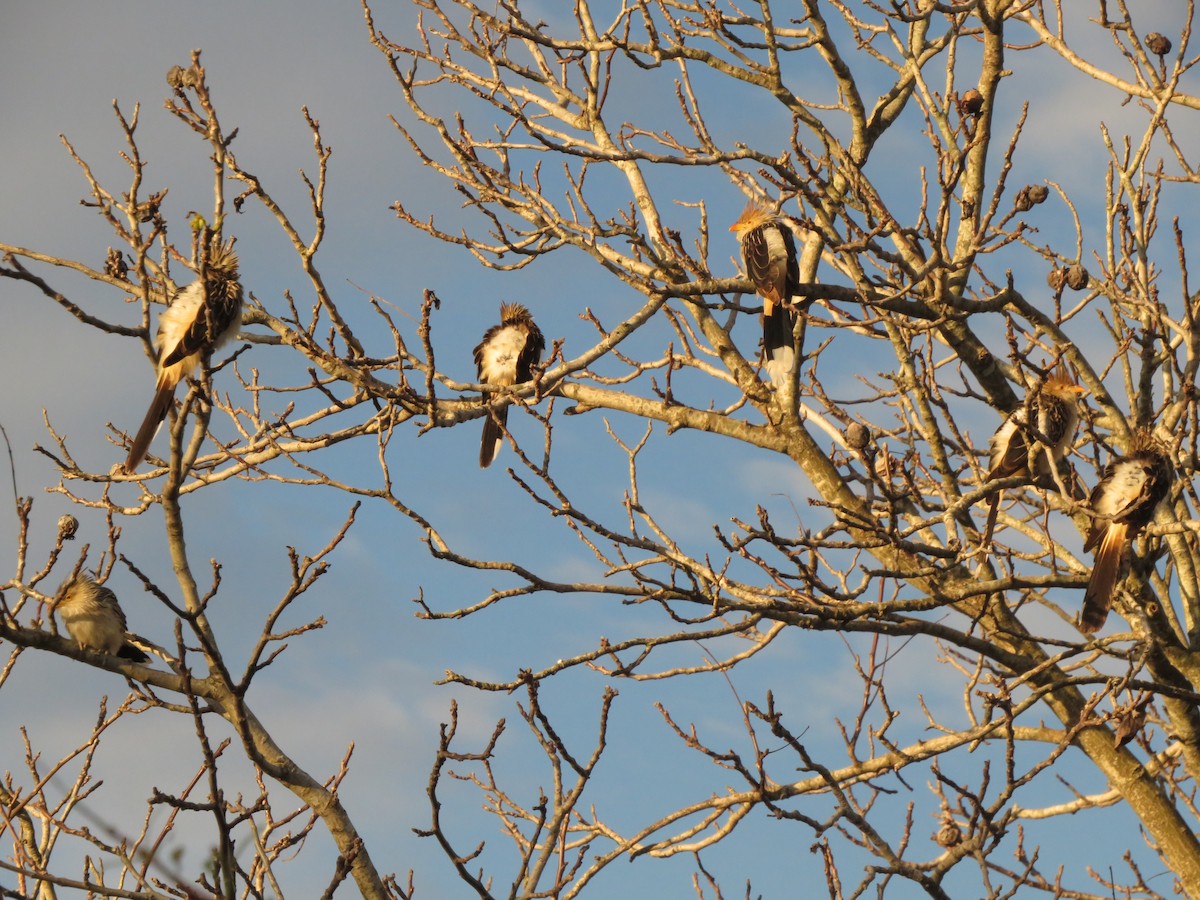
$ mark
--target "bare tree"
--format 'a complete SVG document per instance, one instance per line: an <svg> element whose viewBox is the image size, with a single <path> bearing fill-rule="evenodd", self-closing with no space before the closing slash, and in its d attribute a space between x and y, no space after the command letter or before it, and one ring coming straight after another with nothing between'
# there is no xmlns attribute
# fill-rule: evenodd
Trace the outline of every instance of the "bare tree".
<svg viewBox="0 0 1200 900"><path fill-rule="evenodd" d="M1055 2L729 3L647 0L610 6L584 0L544 22L512 1L413 0L389 26L364 6L370 41L390 66L407 112L394 121L403 143L476 217L458 228L400 198L394 211L410 228L459 247L487 270L535 269L569 253L576 277L556 314L582 315L595 331L588 347L568 347L539 315L550 350L530 381L512 386L459 382L437 355L440 298L426 290L415 328L369 299L378 327L367 337L318 271L330 153L310 116L316 163L304 225L274 201L268 177L245 170L217 113L199 57L171 74L168 110L212 149L215 207L192 222L190 249L171 240L145 179L135 115L121 117L132 181L122 193L103 186L80 157L94 206L118 240L103 270L6 244L2 275L28 282L90 327L148 342L152 308L174 294L173 267L203 268L204 247L233 230L245 203L261 204L279 223L312 287L312 303L247 294L240 348L205 368L169 421L169 454L138 473L81 471L65 435L53 434L63 494L111 522L161 506L180 587L169 591L145 581L179 622L167 672L80 650L43 627L63 537L38 571L21 553L2 627L14 647L50 650L128 675L132 700L192 717L202 755L197 782L161 803L204 807L218 822L214 876L206 891L258 893L289 843L320 822L339 849L329 881L352 878L364 896L411 896L363 842L337 796L344 767L325 783L301 770L251 712L253 678L301 628L277 633L279 615L317 580L355 517L312 557L293 551L292 580L247 660L235 665L222 651L205 609L222 585L217 566L203 589L187 555L181 497L232 479L331 487L417 523L437 560L506 580L469 604L421 595L421 618L457 620L542 595L584 595L638 613L635 628L580 652L514 660L509 679L486 681L464 660L445 680L482 691L522 693L518 715L545 759L547 788L523 798L503 781L504 722L483 746L464 748L453 709L430 773L428 834L478 896L577 897L620 859L692 856L697 897L727 894L711 863L755 815L799 831L820 859L829 896L863 896L908 881L928 895L1134 897L1200 893L1195 779L1200 769L1195 518L1197 306L1187 276L1188 194L1198 177L1183 140L1200 97L1185 92L1193 3L1179 10L1170 37L1150 32L1124 2L1100 2L1094 16ZM828 724L797 717L797 698L822 686L786 683L738 700L742 750L661 708L676 741L653 750L711 762L711 789L633 826L595 787L620 710L611 687L599 697L590 747L559 728L546 685L587 670L617 683L740 677L802 632L847 645L861 697ZM604 572L595 582L560 581L528 560L473 557L439 531L438 509L414 509L393 476L389 447L415 433L487 418L504 430L509 475L548 523L577 537ZM694 493L745 459L783 458L812 490L808 508L788 518L754 495L731 521L714 523L715 549L673 532L640 473L690 431L708 435ZM1152 519L1121 546L1113 628L1092 636L1075 623L1091 567L1081 536L1120 507L1088 501L1106 466L1136 446L1165 453L1175 471ZM731 225L746 199L771 207L795 236L794 364L774 381L760 366L757 286L737 271ZM1064 147L1099 139L1109 158L1104 183L1042 179L1014 186L1028 131L1057 118L1016 87L1035 85L1049 67L1105 101ZM66 829L71 802L56 810L36 763L5 791L20 873L42 884L71 883L49 865L55 831ZM588 500L592 468L554 453L554 438L572 428L607 434L628 463L621 508ZM142 327L127 329L83 309L30 268L68 267L143 302ZM1130 831L1122 861L1083 855L1087 870L1040 846L1066 816L1082 835L1112 806ZM261 779L261 797L234 805L220 791L220 754L204 727L213 714L227 720ZM484 851L444 809L464 789L478 793L508 839L509 856ZM926 660L923 677L958 690L961 704L931 703L894 669L898 645ZM1044 409L1066 379L1084 389L1079 428L1048 433ZM373 442L379 468L350 482L327 460L344 442ZM107 846L76 828L141 892L153 887L129 846ZM252 360L266 345L288 351L294 371L264 381ZM545 439L517 444L498 411L528 411ZM583 285L638 298L624 316L585 303ZM111 523L105 557L137 572ZM247 865L227 849L247 831L260 850ZM276 815L276 784L296 795L300 811ZM103 710L92 739L60 765L83 759L112 717ZM645 423L633 441L606 414ZM707 661L687 664L678 650L701 644ZM136 504L113 499L132 482L142 491ZM831 754L815 731L836 734L843 749ZM1111 117L1142 129L1123 136L1105 124ZM286 398L284 414L268 413L262 397ZM182 894L185 879L152 876Z"/></svg>

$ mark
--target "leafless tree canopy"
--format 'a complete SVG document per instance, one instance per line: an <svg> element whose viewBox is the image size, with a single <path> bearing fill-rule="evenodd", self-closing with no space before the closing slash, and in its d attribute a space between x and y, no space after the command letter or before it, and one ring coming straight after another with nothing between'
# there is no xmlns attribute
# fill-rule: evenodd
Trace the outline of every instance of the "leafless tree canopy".
<svg viewBox="0 0 1200 900"><path fill-rule="evenodd" d="M637 617L638 628L570 653L553 645L489 682L466 659L450 660L449 683L518 695L517 717L480 745L464 739L451 708L431 764L427 808L398 826L425 833L478 897L573 897L594 891L611 864L638 857L691 859L697 897L756 896L754 870L723 884L713 868L743 824L773 820L784 842L816 853L830 898L882 895L1136 897L1199 894L1200 597L1196 510L1198 305L1187 271L1196 181L1191 0L1177 6L1173 31L1152 34L1127 0L927 0L728 3L724 0L575 0L544 21L518 1L412 0L397 9L365 9L364 45L395 77L397 154L411 153L464 207L449 219L402 195L394 203L402 238L453 244L486 287L496 271L545 268L568 256L572 275L553 310L535 309L548 349L532 380L512 387L462 381L463 361L438 355L442 297L409 285L407 318L376 298L336 303L318 261L326 230L326 177L337 165L313 111L307 209L285 209L275 198L288 173L247 169L219 105L224 83L196 54L168 74L166 109L211 159L214 206L188 223L166 221L137 128L147 109L116 107L129 179L105 184L66 139L110 248L107 259L71 260L4 243L1 271L93 328L149 349L161 305L200 270L213 237L236 237L242 211L261 205L291 242L302 277L287 294L264 296L248 278L240 337L184 386L148 463L129 475L116 466L133 423L116 422L112 471L84 471L73 449L97 436L51 431L46 447L81 523L108 530L98 569L133 573L176 621L176 641L147 665L80 649L54 626L55 585L84 564L65 526L45 559L29 554L30 535L51 530L29 498L17 502L22 537L0 620L11 672L26 651L50 652L126 676L130 696L97 716L94 733L68 758L9 768L0 791L11 852L0 865L22 897L83 883L104 896L265 896L311 830L325 830L337 848L324 888L376 897L423 897L420 861L391 858L358 831L337 790L348 770L310 775L255 716L255 678L288 641L320 641L321 618L286 630L280 617L325 574L364 503L416 523L444 566L491 572L498 588L468 600L421 591L418 619L498 616L536 595L580 595ZM710 763L710 788L637 823L592 788L622 719L618 688L633 681L739 679L803 633L845 663L828 678L862 688L832 722L797 715L797 696L827 689L793 679L739 698L738 744L660 709L669 734L652 752ZM186 496L233 479L249 499L268 482L347 494L348 517L326 546L291 550L291 578L247 655L228 653L208 611L227 588L202 547L187 545ZM533 539L566 529L603 573L590 583L559 581L531 558L474 557L439 531L439 509L409 505L398 449L429 429L477 430L507 408L512 429L490 474L522 489ZM122 717L152 707L175 712L196 737L196 779L150 797L172 815L115 840L83 827L92 752ZM1092 560L1080 547L1095 517L1089 492L1144 431L1173 461L1175 480L1147 526L1124 549L1112 616L1094 636L1075 625ZM690 465L699 497L746 460L784 460L805 488L791 515L751 494L706 544L674 533L640 474L649 458L703 446ZM795 366L774 384L759 365L758 300L727 228L748 199L772 205L795 234L799 258ZM989 477L988 441L1010 414L1028 421L1055 371L1081 386L1080 426L1060 466ZM554 444L581 428L627 459L623 507L589 504L592 469ZM1106 179L1029 177L1027 142L1057 129L1067 158L1086 147L1108 154ZM161 511L178 583L154 584L119 537L122 520ZM608 684L574 700L596 716L591 746L564 735L544 691L575 670ZM176 871L164 853L175 821L202 812L215 826L212 863L202 872ZM543 751L541 793L514 792L497 766L514 727ZM1127 831L1123 859L1042 846L1057 823L1083 837L1116 822ZM487 853L443 804L467 791L489 814ZM239 753L255 768L260 795L232 797L221 789L222 766ZM55 287L62 268L105 286L84 301ZM583 316L591 343L563 342L553 321ZM122 327L110 313L126 295L141 302L141 324ZM1037 87L1052 83L1087 108L1051 108ZM88 847L84 870L54 853L70 837ZM926 703L920 683L950 685L960 703ZM918 679L888 667L898 648L922 663ZM486 290L477 333L494 324L498 294ZM373 468L334 465L354 445ZM50 787L49 770L76 773L73 788ZM996 529L984 535L988 506L999 496ZM1022 429L1032 457L1047 435Z"/></svg>

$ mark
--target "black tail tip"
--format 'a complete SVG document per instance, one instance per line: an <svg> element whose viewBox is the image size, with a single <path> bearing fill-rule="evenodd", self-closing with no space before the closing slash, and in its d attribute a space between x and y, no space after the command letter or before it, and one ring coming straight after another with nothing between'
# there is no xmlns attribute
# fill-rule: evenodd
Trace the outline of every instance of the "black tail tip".
<svg viewBox="0 0 1200 900"><path fill-rule="evenodd" d="M117 654L120 657L138 663L148 663L151 657L146 653L132 644L126 643L121 648Z"/></svg>

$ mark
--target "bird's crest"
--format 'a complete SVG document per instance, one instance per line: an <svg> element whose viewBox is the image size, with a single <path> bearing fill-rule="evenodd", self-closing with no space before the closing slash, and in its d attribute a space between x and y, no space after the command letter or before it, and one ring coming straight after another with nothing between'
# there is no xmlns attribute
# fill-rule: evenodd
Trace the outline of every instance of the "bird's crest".
<svg viewBox="0 0 1200 900"><path fill-rule="evenodd" d="M1044 391L1062 396L1068 396L1086 393L1086 389L1078 383L1078 379L1067 363L1060 361L1049 373L1043 386Z"/></svg>
<svg viewBox="0 0 1200 900"><path fill-rule="evenodd" d="M757 227L776 218L776 214L772 206L762 201L756 200L751 200L744 209L738 219L731 225L729 230L737 232L744 231Z"/></svg>
<svg viewBox="0 0 1200 900"><path fill-rule="evenodd" d="M1168 457L1168 446L1156 436L1152 426L1144 426L1134 431L1130 447L1130 455L1145 453L1152 453L1165 458Z"/></svg>
<svg viewBox="0 0 1200 900"><path fill-rule="evenodd" d="M500 316L502 324L509 324L524 320L531 319L531 315L528 309L524 305L515 303L502 303L500 309Z"/></svg>
<svg viewBox="0 0 1200 900"><path fill-rule="evenodd" d="M231 280L236 280L238 276L239 259L233 249L236 238L232 238L227 242L223 244L215 234L211 240L207 265L210 272L224 278Z"/></svg>
<svg viewBox="0 0 1200 900"><path fill-rule="evenodd" d="M85 571L81 571L68 575L60 585L55 595L60 601L77 588L92 589L98 587L93 577Z"/></svg>
<svg viewBox="0 0 1200 900"><path fill-rule="evenodd" d="M93 585L97 581L86 572L81 570L72 575L68 575L59 586L58 592L55 596L62 596L78 584L82 584L90 581Z"/></svg>

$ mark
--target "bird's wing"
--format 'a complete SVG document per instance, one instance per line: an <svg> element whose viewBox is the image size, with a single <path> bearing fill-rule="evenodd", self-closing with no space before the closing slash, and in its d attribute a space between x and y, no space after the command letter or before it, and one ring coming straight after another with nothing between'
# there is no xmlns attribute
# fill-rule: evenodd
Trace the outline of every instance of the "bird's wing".
<svg viewBox="0 0 1200 900"><path fill-rule="evenodd" d="M106 586L100 585L95 585L95 599L109 609L119 623L120 627L122 631L127 631L128 625L126 617L114 592Z"/></svg>
<svg viewBox="0 0 1200 900"><path fill-rule="evenodd" d="M789 302L792 286L798 279L798 268L793 237L789 229L776 222L771 222L750 230L742 240L743 258L749 278L768 305L768 315L770 305Z"/></svg>
<svg viewBox="0 0 1200 900"><path fill-rule="evenodd" d="M477 380L481 383L488 383L486 370L490 368L487 351L500 330L506 326L499 324L491 327L485 332L479 344L473 350L477 371Z"/></svg>
<svg viewBox="0 0 1200 900"><path fill-rule="evenodd" d="M199 280L186 287L161 316L159 329L160 369L173 365L194 354L205 354L215 349L237 325L241 304L238 298L217 290L205 291Z"/></svg>
<svg viewBox="0 0 1200 900"><path fill-rule="evenodd" d="M1026 418L1025 408L1021 407L1007 418L991 439L990 466L987 479L992 480L1016 475L1027 469L1028 461L1028 444L1023 428Z"/></svg>
<svg viewBox="0 0 1200 900"><path fill-rule="evenodd" d="M528 324L526 341L516 361L516 384L531 380L534 368L540 361L545 349L545 342L542 332L531 320Z"/></svg>

